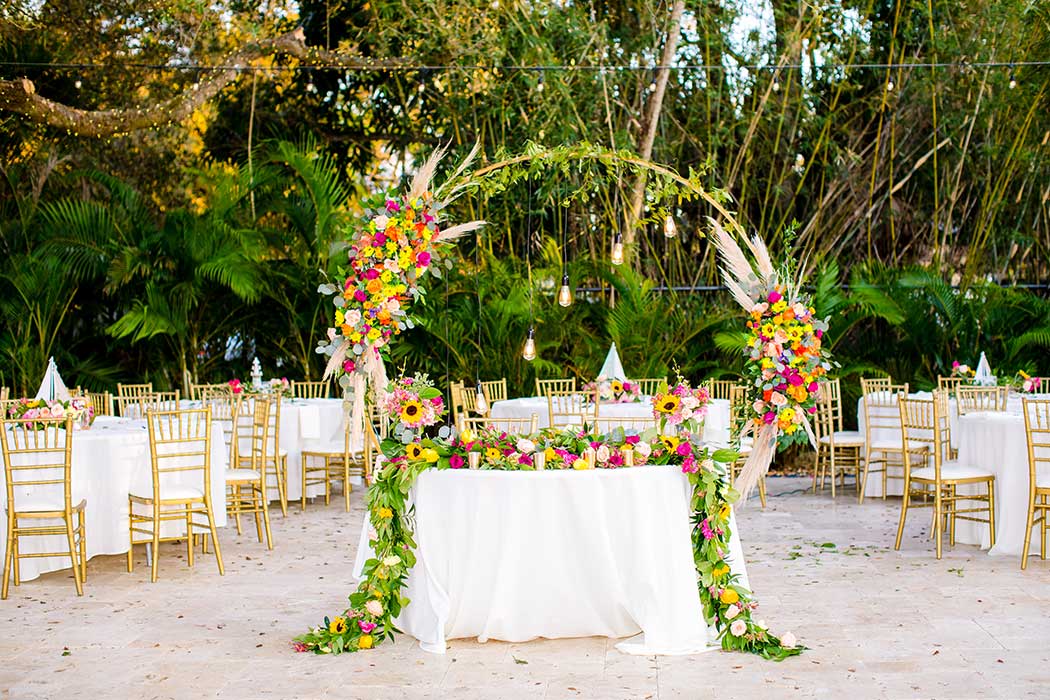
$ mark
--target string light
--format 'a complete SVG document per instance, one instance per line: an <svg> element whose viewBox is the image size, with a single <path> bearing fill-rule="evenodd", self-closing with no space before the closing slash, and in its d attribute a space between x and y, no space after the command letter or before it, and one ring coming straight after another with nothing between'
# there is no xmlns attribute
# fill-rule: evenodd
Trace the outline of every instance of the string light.
<svg viewBox="0 0 1050 700"><path fill-rule="evenodd" d="M895 84L892 78L887 81L886 86L886 90L887 92L891 92L895 89Z"/></svg>
<svg viewBox="0 0 1050 700"><path fill-rule="evenodd" d="M1017 83L1014 68L1014 64L1011 63L1010 67L1009 76L1009 81L1008 85L1010 89L1014 89L1017 87Z"/></svg>
<svg viewBox="0 0 1050 700"><path fill-rule="evenodd" d="M674 218L671 214L667 214L664 221L664 236L669 239L674 239L677 235L677 227Z"/></svg>
<svg viewBox="0 0 1050 700"><path fill-rule="evenodd" d="M475 411L481 415L487 415L489 411L489 407L487 399L484 392L480 377L476 377L476 383Z"/></svg>
<svg viewBox="0 0 1050 700"><path fill-rule="evenodd" d="M74 87L79 90L82 86L82 82L80 78L76 79L74 83Z"/></svg>
<svg viewBox="0 0 1050 700"><path fill-rule="evenodd" d="M615 235L612 247L611 260L612 265L617 266L622 265L624 261L624 252L621 232L617 231Z"/></svg>
<svg viewBox="0 0 1050 700"><path fill-rule="evenodd" d="M567 258L567 238L566 231L568 223L561 219L562 209L559 208L559 213L561 240L562 266L563 272L561 283L557 297L557 303L563 307L568 307L572 305L573 299L568 271Z"/></svg>
<svg viewBox="0 0 1050 700"><path fill-rule="evenodd" d="M317 88L313 81L313 74L312 70L307 70L308 81L306 87L306 91L310 93L317 93Z"/></svg>
<svg viewBox="0 0 1050 700"><path fill-rule="evenodd" d="M781 88L779 77L779 70L775 70L774 72L772 84L772 90L775 92L779 92Z"/></svg>
<svg viewBox="0 0 1050 700"><path fill-rule="evenodd" d="M530 325L523 348L522 356L524 360L531 361L535 359L536 355L535 332L534 327Z"/></svg>
<svg viewBox="0 0 1050 700"><path fill-rule="evenodd" d="M563 307L568 307L572 305L573 301L572 291L570 285L570 279L567 271L563 273L561 287L560 287L557 299L559 305Z"/></svg>
<svg viewBox="0 0 1050 700"><path fill-rule="evenodd" d="M523 359L530 362L536 358L536 350L533 305L533 287L531 273L531 224L532 212L531 208L532 200L532 183L529 179L528 197L527 202L528 207L527 214L527 230L525 246L527 272L529 307L529 317L530 323L522 352Z"/></svg>
<svg viewBox="0 0 1050 700"><path fill-rule="evenodd" d="M538 92L543 92L545 88L544 77L544 69L540 68L539 71L539 77L535 89Z"/></svg>

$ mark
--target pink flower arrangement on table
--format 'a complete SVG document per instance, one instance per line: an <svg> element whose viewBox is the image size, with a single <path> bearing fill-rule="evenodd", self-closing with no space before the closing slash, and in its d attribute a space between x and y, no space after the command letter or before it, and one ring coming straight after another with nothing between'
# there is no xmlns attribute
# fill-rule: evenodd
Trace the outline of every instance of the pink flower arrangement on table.
<svg viewBox="0 0 1050 700"><path fill-rule="evenodd" d="M953 361L950 376L968 379L972 379L975 375L975 370L967 365L956 360Z"/></svg>
<svg viewBox="0 0 1050 700"><path fill-rule="evenodd" d="M710 395L706 387L693 388L685 378L679 376L675 385L661 392L652 399L653 417L660 419L661 433L667 425L680 426L695 432L699 432L711 401Z"/></svg>
<svg viewBox="0 0 1050 700"><path fill-rule="evenodd" d="M399 439L407 438L409 442L420 435L424 429L434 425L445 412L445 407L441 393L425 373L399 378L390 382L385 390L378 395L378 405L380 413L388 417L393 427L393 435Z"/></svg>
<svg viewBox="0 0 1050 700"><path fill-rule="evenodd" d="M627 403L640 402L642 398L640 386L637 382L633 382L629 380L609 379L599 374L594 380L583 385L582 390L590 396L597 396L599 403Z"/></svg>
<svg viewBox="0 0 1050 700"><path fill-rule="evenodd" d="M12 404L8 409L8 417L14 419L48 421L65 419L69 415L76 425L83 427L89 426L94 418L94 410L86 397L76 396L67 401L23 398ZM36 429L42 429L46 426L42 422L32 426Z"/></svg>
<svg viewBox="0 0 1050 700"><path fill-rule="evenodd" d="M1018 373L1019 385L1020 391L1024 393L1036 393L1041 389L1042 381L1040 377L1028 375L1025 371L1019 371Z"/></svg>

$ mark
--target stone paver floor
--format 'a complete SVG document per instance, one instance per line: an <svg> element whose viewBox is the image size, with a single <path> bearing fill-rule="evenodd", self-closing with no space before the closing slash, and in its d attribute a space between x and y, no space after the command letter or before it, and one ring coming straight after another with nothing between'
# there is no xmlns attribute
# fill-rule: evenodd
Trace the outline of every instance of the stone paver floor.
<svg viewBox="0 0 1050 700"><path fill-rule="evenodd" d="M761 604L760 612L774 632L790 629L812 650L780 664L740 654L715 652L689 657L631 657L614 650L614 640L590 638L515 644L453 640L446 656L427 654L407 637L368 653L328 657L292 653L289 639L344 603L363 513L358 492L349 515L338 500L273 517L275 550L268 553L247 529L240 538L231 527L221 533L227 576L218 577L212 557L198 558L194 570L186 568L181 546L163 545L160 582L150 585L143 551L138 553L136 573L126 574L123 555L91 559L85 597L76 598L69 573L59 572L23 584L0 604L0 698L392 698L540 698L657 699L817 697L838 698L1050 697L1050 563L1034 559L1022 574L1017 557L990 557L973 546L959 545L937 562L920 513L911 519L901 553L892 550L900 500L871 500L860 506L851 495L804 495L804 479L771 479L772 498L764 511L753 505L738 512L750 578Z"/></svg>

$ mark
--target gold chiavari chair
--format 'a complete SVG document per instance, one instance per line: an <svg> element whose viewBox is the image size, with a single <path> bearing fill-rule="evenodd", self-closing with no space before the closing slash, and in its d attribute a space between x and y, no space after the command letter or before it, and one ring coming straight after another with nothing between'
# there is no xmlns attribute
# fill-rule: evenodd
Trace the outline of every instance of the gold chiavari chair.
<svg viewBox="0 0 1050 700"><path fill-rule="evenodd" d="M305 399L310 398L330 398L331 381L290 381L292 397Z"/></svg>
<svg viewBox="0 0 1050 700"><path fill-rule="evenodd" d="M599 403L595 400L596 396L574 391L563 391L547 390L549 426L553 428L561 428L571 426L592 426L597 416Z"/></svg>
<svg viewBox="0 0 1050 700"><path fill-rule="evenodd" d="M466 415L466 410L464 402L464 398L465 388L461 382L451 382L449 386L449 395L452 414L454 422L458 424L459 420Z"/></svg>
<svg viewBox="0 0 1050 700"><path fill-rule="evenodd" d="M117 403L121 417L137 417L141 418L145 416L129 416L127 409L133 406L138 407L141 397L154 393L152 382L143 384L118 384Z"/></svg>
<svg viewBox="0 0 1050 700"><path fill-rule="evenodd" d="M668 383L666 378L644 378L642 379L631 380L639 385L640 393L646 396L655 396L659 393L661 388L667 385Z"/></svg>
<svg viewBox="0 0 1050 700"><path fill-rule="evenodd" d="M144 419L148 411L165 412L176 411L180 409L180 391L158 391L138 396L134 402L126 402L121 409L122 416Z"/></svg>
<svg viewBox="0 0 1050 700"><path fill-rule="evenodd" d="M508 387L506 378L501 379L481 382L482 389L490 407L494 402L507 400L508 396Z"/></svg>
<svg viewBox="0 0 1050 700"><path fill-rule="evenodd" d="M887 497L888 483L890 479L898 480L904 478L896 474L890 475L890 469L899 467L903 470L903 446L901 442L900 414L898 400L899 395L907 396L909 387L907 383L901 384L893 384L891 378L862 378L862 404L864 408L865 444L864 467L859 488L859 500L863 502L868 476L873 473L881 473L883 480L883 500ZM873 470L873 465L881 465Z"/></svg>
<svg viewBox="0 0 1050 700"><path fill-rule="evenodd" d="M230 386L226 383L190 383L188 388L190 400L198 401L203 400L206 393L214 395L215 392L222 391L230 392Z"/></svg>
<svg viewBox="0 0 1050 700"><path fill-rule="evenodd" d="M566 379L540 379L538 377L535 381L536 391L536 395L540 397L546 397L550 392L571 393L576 391L576 379L575 377Z"/></svg>
<svg viewBox="0 0 1050 700"><path fill-rule="evenodd" d="M737 476L752 451L753 439L740 437L746 419L745 411L747 403L747 392L744 386L735 383L728 395L730 407L730 423L729 428L730 442L729 446L738 452L739 456L735 462L729 465L731 483L735 483ZM766 487L766 479L764 475L759 480L757 484L761 507L765 508L767 504Z"/></svg>
<svg viewBox="0 0 1050 700"><path fill-rule="evenodd" d="M835 497L836 481L840 475L844 488L846 472L854 472L859 497L862 479L861 472L862 468L861 453L864 447L864 437L859 431L844 431L842 427L843 423L840 380L836 378L825 382L822 386L820 396L817 402L817 411L812 422L817 443L814 473L814 494L817 489L819 472L820 489L824 486L825 475L830 472L832 497Z"/></svg>
<svg viewBox="0 0 1050 700"><path fill-rule="evenodd" d="M468 385L464 382L459 382L460 398L462 409L466 414L475 413L480 413L477 409L477 396L476 387Z"/></svg>
<svg viewBox="0 0 1050 700"><path fill-rule="evenodd" d="M532 435L538 431L538 414L531 414L530 418L512 417L514 418L468 417L462 418L459 427L461 432L468 429L475 433L482 429L503 431L509 435Z"/></svg>
<svg viewBox="0 0 1050 700"><path fill-rule="evenodd" d="M1038 382L1036 382L1032 393L1037 394L1050 394L1050 377L1041 377Z"/></svg>
<svg viewBox="0 0 1050 700"><path fill-rule="evenodd" d="M962 385L957 387L955 391L958 412L960 416L976 412L1003 412L1007 409L1008 387L983 387Z"/></svg>
<svg viewBox="0 0 1050 700"><path fill-rule="evenodd" d="M235 421L232 441L236 443L237 461L230 463L236 466L226 470L227 504L227 513L235 518L238 534L242 533L240 518L241 514L254 514L258 539L266 543L267 549L273 549L266 484L266 454L268 445L269 413L272 408L272 399L259 397L255 399L250 410L242 410Z"/></svg>
<svg viewBox="0 0 1050 700"><path fill-rule="evenodd" d="M95 416L114 416L114 400L112 394L108 392L97 393L93 392L84 392L83 395L87 399L93 410Z"/></svg>
<svg viewBox="0 0 1050 700"><path fill-rule="evenodd" d="M194 566L194 539L199 535L211 538L220 575L225 573L215 526L211 497L211 409L207 408L146 412L150 446L151 486L147 493L129 493L129 549L127 555L127 570L133 573L135 544L144 544L150 546L151 583L158 580L160 542L186 540L188 566ZM164 522L185 523L185 534L162 536L161 529Z"/></svg>
<svg viewBox="0 0 1050 700"><path fill-rule="evenodd" d="M73 504L71 491L72 417L61 419L0 419L0 438L5 472L7 535L5 549L1 598L7 599L13 563L14 584L20 585L19 559L61 556L70 556L77 595L83 595L83 584L86 579L86 542L84 522L85 500ZM18 549L21 537L66 536L68 548L62 551L24 553ZM60 520L62 524L24 524L22 523Z"/></svg>
<svg viewBox="0 0 1050 700"><path fill-rule="evenodd" d="M734 387L738 386L739 382L735 380L712 379L708 379L706 383L710 398L714 399L727 400L731 400L731 393Z"/></svg>
<svg viewBox="0 0 1050 700"><path fill-rule="evenodd" d="M659 419L651 416L601 416L600 407L595 419L595 432L602 435L607 435L619 427L628 432L640 433L652 429L659 429Z"/></svg>
<svg viewBox="0 0 1050 700"><path fill-rule="evenodd" d="M268 490L275 487L283 518L287 516L287 451L280 447L281 407L281 399L275 396L271 401L271 407L268 413L268 442L264 461ZM238 455L239 465L250 468L251 455ZM271 485L271 475L273 480Z"/></svg>
<svg viewBox="0 0 1050 700"><path fill-rule="evenodd" d="M895 545L896 550L900 549L908 508L934 507L932 534L936 542L936 558L941 559L945 520L949 531L950 546L955 545L955 522L960 519L989 524L991 546L995 543L994 494L995 477L990 470L945 459L950 453L948 425L948 392L938 390L932 399L912 399L903 394L898 397L903 451L905 481L900 520ZM986 494L957 494L958 485L981 485L986 485ZM984 507L959 508L960 502L984 503ZM982 512L987 514L987 518L977 517ZM917 503L912 503L913 499L922 499Z"/></svg>
<svg viewBox="0 0 1050 700"><path fill-rule="evenodd" d="M970 385L972 380L965 377L943 376L938 376L938 390L947 391L949 394L954 396L958 388L962 386L966 386Z"/></svg>
<svg viewBox="0 0 1050 700"><path fill-rule="evenodd" d="M0 389L0 402L5 402L9 400L10 392L9 387L3 386Z"/></svg>
<svg viewBox="0 0 1050 700"><path fill-rule="evenodd" d="M1025 424L1027 449L1029 468L1029 499L1026 528L1020 569L1026 569L1033 527L1039 523L1041 536L1040 547L1040 557L1045 561L1047 554L1048 513L1050 515L1050 400L1024 398L1022 402Z"/></svg>
<svg viewBox="0 0 1050 700"><path fill-rule="evenodd" d="M342 482L346 513L350 511L351 477L359 476L366 481L370 473L369 452L366 446L370 438L367 434L371 429L374 418L366 420L364 441L366 445L356 446L352 444L352 426L348 416L345 427L343 441L318 449L301 451L302 475L302 492L301 509L305 510L308 486L323 484L325 488L325 504L330 505L331 483L337 481ZM318 460L320 464L312 464L310 460Z"/></svg>

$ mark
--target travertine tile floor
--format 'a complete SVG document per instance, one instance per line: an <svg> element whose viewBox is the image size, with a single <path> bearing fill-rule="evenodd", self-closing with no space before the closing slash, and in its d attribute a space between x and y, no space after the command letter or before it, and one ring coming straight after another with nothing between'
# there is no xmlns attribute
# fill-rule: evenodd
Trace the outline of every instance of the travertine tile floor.
<svg viewBox="0 0 1050 700"><path fill-rule="evenodd" d="M288 640L343 603L363 513L359 494L349 515L337 501L273 518L276 549L269 553L248 533L239 538L231 527L221 534L228 571L220 579L209 556L199 559L193 571L185 567L178 545L164 546L160 583L150 584L142 553L135 574L126 574L123 556L91 559L85 597L76 598L68 573L56 573L24 584L0 604L0 698L366 698L370 700L440 698L660 698L914 698L1050 697L1050 562L1034 560L1023 574L1016 558L993 558L970 546L959 546L936 562L922 515L911 520L901 553L891 550L900 501L871 500L859 506L853 497L801 494L804 479L772 479L769 508L748 507L738 513L752 583L762 604L760 612L774 631L792 629L812 650L780 664L739 654L715 652L691 657L633 657L620 654L607 639L542 640L523 644L454 640L445 656L426 654L408 637L368 653L328 657L292 653Z"/></svg>

